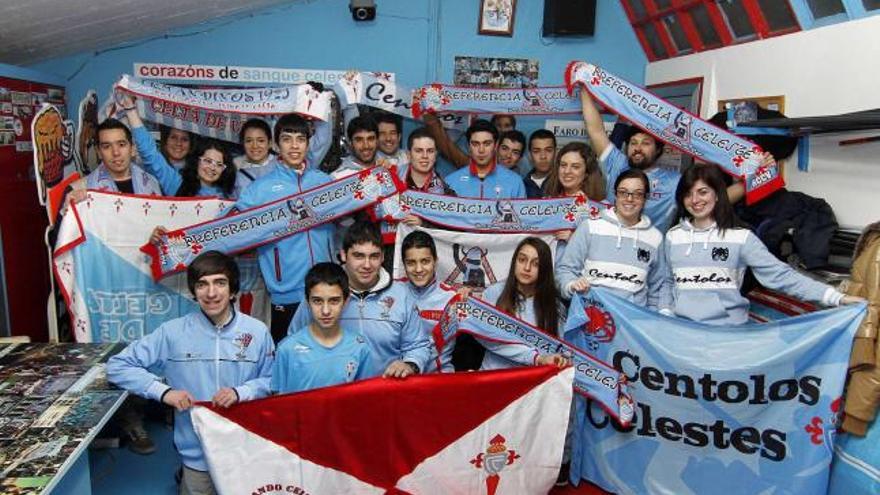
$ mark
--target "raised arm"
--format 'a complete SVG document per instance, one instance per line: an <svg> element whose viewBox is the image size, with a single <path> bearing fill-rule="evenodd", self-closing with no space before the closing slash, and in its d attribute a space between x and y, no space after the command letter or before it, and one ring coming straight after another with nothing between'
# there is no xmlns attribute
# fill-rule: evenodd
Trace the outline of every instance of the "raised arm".
<svg viewBox="0 0 880 495"><path fill-rule="evenodd" d="M428 131L434 139L438 150L441 156L459 168L467 165L470 161L470 157L466 154L451 140L439 119L433 113L427 113L422 117Z"/></svg>
<svg viewBox="0 0 880 495"><path fill-rule="evenodd" d="M132 132L133 140L145 170L159 181L163 193L167 196L175 196L182 183L182 178L177 170L169 164L158 148L154 140L144 126L143 122L138 113L134 98L129 95L124 95L120 103L123 105Z"/></svg>
<svg viewBox="0 0 880 495"><path fill-rule="evenodd" d="M605 149L612 144L606 133L603 120L591 96L587 90L580 88L580 94L582 109L582 114L590 141L590 145L597 156L601 156Z"/></svg>

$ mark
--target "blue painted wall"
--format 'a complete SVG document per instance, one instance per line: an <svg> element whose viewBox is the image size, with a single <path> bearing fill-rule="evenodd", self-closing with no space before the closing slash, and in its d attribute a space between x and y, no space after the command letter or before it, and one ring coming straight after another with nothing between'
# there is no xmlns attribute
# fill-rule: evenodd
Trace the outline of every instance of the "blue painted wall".
<svg viewBox="0 0 880 495"><path fill-rule="evenodd" d="M542 38L543 0L518 0L513 37L477 36L478 0L377 0L378 14L376 21L356 23L352 20L345 0L305 0L241 16L213 21L170 32L166 35L36 64L32 69L57 75L68 89L68 101L72 110L88 89L94 88L102 98L120 74L131 73L134 62L157 62L346 70L351 68L394 72L402 84L417 86L433 81L452 82L455 55L528 58L540 59L540 85L562 84L562 74L567 63L574 59L590 60L629 80L642 84L647 60L619 3L611 0L598 0L595 37L589 38Z"/></svg>
<svg viewBox="0 0 880 495"><path fill-rule="evenodd" d="M56 74L50 74L37 70L1 63L0 64L0 77L4 77L14 79L37 82L47 84L62 86L66 85L64 79Z"/></svg>

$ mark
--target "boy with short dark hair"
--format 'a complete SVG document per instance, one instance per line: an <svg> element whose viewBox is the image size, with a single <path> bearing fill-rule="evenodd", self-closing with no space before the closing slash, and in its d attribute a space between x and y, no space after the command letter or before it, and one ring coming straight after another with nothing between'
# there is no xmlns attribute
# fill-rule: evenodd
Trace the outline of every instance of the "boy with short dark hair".
<svg viewBox="0 0 880 495"><path fill-rule="evenodd" d="M417 310L426 334L430 335L442 316L448 303L456 294L455 290L436 278L436 268L437 256L436 245L431 235L424 231L417 230L408 234L404 239L401 246L401 254L406 276L405 284L415 299ZM483 356L483 348L470 334L461 334L446 344L441 355L432 345L428 370L448 372L457 370L479 369Z"/></svg>
<svg viewBox="0 0 880 495"><path fill-rule="evenodd" d="M329 222L257 248L259 266L271 298L272 307L271 328L273 337L277 343L284 337L289 323L304 295L304 280L307 269L316 263L331 261L331 246L335 226ZM308 122L301 116L294 114L287 114L278 119L274 129L274 139L278 149L278 156L267 165L271 170L244 189L236 204L237 210L245 210L320 186L332 181L328 175L317 169L317 165L308 161L310 130Z"/></svg>
<svg viewBox="0 0 880 495"><path fill-rule="evenodd" d="M312 322L287 337L279 344L272 373L271 390L277 393L291 393L350 382L372 376L370 350L363 336L352 330L340 326L340 316L350 294L347 275L341 266L331 263L319 263L310 269L305 278L306 302L310 310Z"/></svg>
<svg viewBox="0 0 880 495"><path fill-rule="evenodd" d="M340 255L344 265L352 295L344 306L340 319L343 326L358 330L364 337L369 345L375 373L388 377L402 378L425 370L430 353L428 336L424 333L417 313L414 299L404 284L393 281L388 273L382 266L384 256L381 236L377 227L369 222L356 222L345 234ZM288 332L295 333L314 319L311 307L304 305L297 310Z"/></svg>
<svg viewBox="0 0 880 495"><path fill-rule="evenodd" d="M267 396L275 346L264 323L234 310L233 303L239 288L239 271L235 259L217 251L207 251L196 258L187 269L187 283L200 308L185 316L168 321L151 333L136 341L108 361L107 374L109 381L137 395L162 402L175 408L174 444L180 455L184 466L180 489L182 494L215 493L201 445L194 431L189 410L196 401L209 401L221 407L228 407L238 402ZM153 373L157 369L162 371L162 377Z"/></svg>
<svg viewBox="0 0 880 495"><path fill-rule="evenodd" d="M470 164L446 176L444 181L461 197L484 199L520 199L525 198L525 188L522 178L516 173L511 171L505 167L496 167L496 149L499 137L498 129L486 120L478 119L469 126L465 134L469 143L470 157Z"/></svg>
<svg viewBox="0 0 880 495"><path fill-rule="evenodd" d="M546 129L538 129L531 134L528 141L529 159L533 169L523 178L527 198L533 199L544 198L547 180L555 159L556 147L556 139L554 134L550 131Z"/></svg>
<svg viewBox="0 0 880 495"><path fill-rule="evenodd" d="M346 134L349 144L351 155L343 158L342 163L332 174L333 179L340 179L352 174L376 166L379 127L371 115L361 115L351 120L347 125Z"/></svg>
<svg viewBox="0 0 880 495"><path fill-rule="evenodd" d="M405 169L408 165L409 161L406 150L401 149L401 145L403 134L402 117L398 115L387 112L375 112L373 115L376 122L378 131L378 142L377 161L388 167L393 166L397 167L400 175L403 175Z"/></svg>

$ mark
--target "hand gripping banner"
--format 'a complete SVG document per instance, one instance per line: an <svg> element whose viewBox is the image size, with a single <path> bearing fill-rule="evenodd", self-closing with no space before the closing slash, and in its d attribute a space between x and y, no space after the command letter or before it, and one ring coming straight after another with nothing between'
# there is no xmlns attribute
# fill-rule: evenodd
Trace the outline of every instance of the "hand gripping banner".
<svg viewBox="0 0 880 495"><path fill-rule="evenodd" d="M332 88L339 98L340 105L344 107L360 104L382 109L399 115L403 117L411 118L412 90L396 83L393 74L382 72L369 72L347 71Z"/></svg>
<svg viewBox="0 0 880 495"><path fill-rule="evenodd" d="M568 66L565 73L565 81L570 93L577 83L605 106L655 137L699 159L716 164L732 176L744 178L747 204L753 204L785 185L777 169L761 166L763 150L757 145L730 132L717 127L677 107L642 88L587 62L573 61Z"/></svg>
<svg viewBox="0 0 880 495"><path fill-rule="evenodd" d="M393 222L402 220L406 215L411 214L431 223L446 228L474 232L528 232L535 233L574 229L586 218L597 218L601 211L612 206L608 204L589 200L584 196L544 199L503 199L493 200L464 198L408 190L398 195L389 197L376 206L372 214L374 218Z"/></svg>
<svg viewBox="0 0 880 495"><path fill-rule="evenodd" d="M390 195L398 193L403 187L398 178L382 167L374 167L312 189L234 214L175 230L162 235L158 244L147 243L140 250L152 257L151 268L154 279L158 280L169 274L184 270L199 253L210 250L216 250L229 254L243 252L287 237L334 220L371 205Z"/></svg>
<svg viewBox="0 0 880 495"><path fill-rule="evenodd" d="M308 84L264 88L232 89L221 88L207 89L190 88L164 84L152 81L142 81L124 74L114 87L115 91L129 93L137 98L138 111L144 120L195 132L200 135L236 142L242 125L250 118L296 113L308 118L326 121L330 120L331 104L331 91L318 92ZM116 115L121 109L120 105L110 102L103 110L104 117Z"/></svg>
<svg viewBox="0 0 880 495"><path fill-rule="evenodd" d="M842 404L841 398L854 333L866 311L864 304L846 306L784 319L773 323L720 327L660 315L595 287L586 294L572 299L565 338L621 371L637 399L632 425L619 429L591 399L577 401L571 469L573 480L587 479L609 492L621 494L672 493L679 495L749 494L761 493L815 495L826 494Z"/></svg>
<svg viewBox="0 0 880 495"><path fill-rule="evenodd" d="M543 115L576 114L582 113L579 100L571 96L564 87L528 87L507 89L501 88L486 88L462 87L433 83L416 90L413 96L412 114L417 120L424 113L454 112L459 113L498 113L520 115Z"/></svg>
<svg viewBox="0 0 880 495"><path fill-rule="evenodd" d="M561 341L537 328L503 312L485 301L471 297L464 300L458 294L449 301L439 322L433 329L433 339L439 356L444 348L460 332L468 333L478 338L500 343L523 344L535 349L540 354L561 354L572 359L572 364L575 370L574 385L575 391L592 398L623 427L628 426L632 418L633 402L627 388L626 379L618 370L568 343Z"/></svg>

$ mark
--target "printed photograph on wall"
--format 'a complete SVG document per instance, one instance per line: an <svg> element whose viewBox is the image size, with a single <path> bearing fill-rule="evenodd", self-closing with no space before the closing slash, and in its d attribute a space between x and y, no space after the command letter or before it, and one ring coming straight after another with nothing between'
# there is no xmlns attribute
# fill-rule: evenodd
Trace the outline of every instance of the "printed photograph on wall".
<svg viewBox="0 0 880 495"><path fill-rule="evenodd" d="M454 64L454 85L469 86L503 88L536 87L538 83L539 71L539 63L537 59L517 59L456 56Z"/></svg>
<svg viewBox="0 0 880 495"><path fill-rule="evenodd" d="M481 0L479 16L478 33L482 35L512 36L513 32L514 20L516 4L516 0Z"/></svg>

